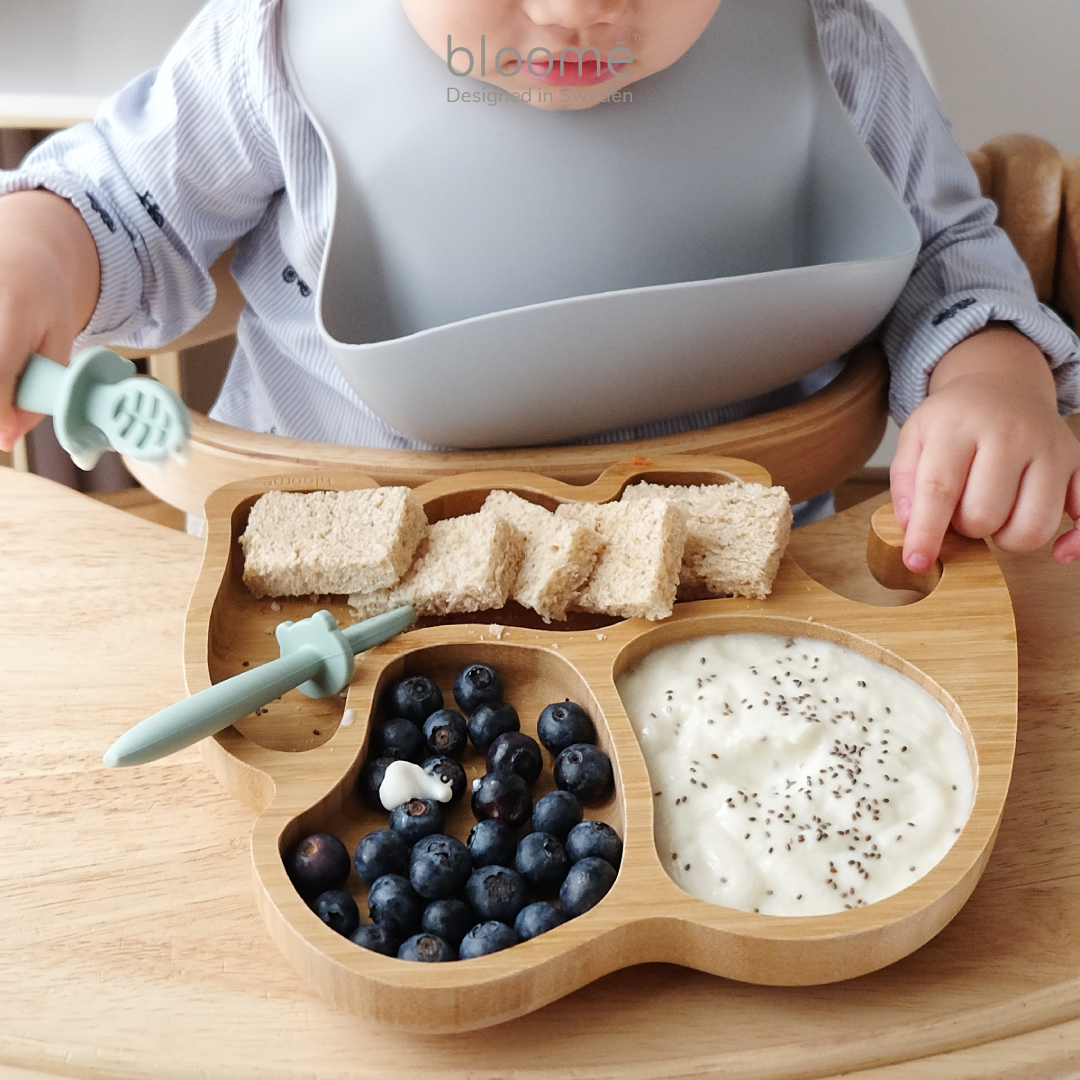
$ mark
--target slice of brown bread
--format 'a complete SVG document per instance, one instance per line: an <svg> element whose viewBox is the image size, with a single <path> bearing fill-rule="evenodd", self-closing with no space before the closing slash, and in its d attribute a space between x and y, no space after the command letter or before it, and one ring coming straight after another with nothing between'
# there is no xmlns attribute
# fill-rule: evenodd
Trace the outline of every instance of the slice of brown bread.
<svg viewBox="0 0 1080 1080"><path fill-rule="evenodd" d="M541 615L545 622L564 619L569 603L591 573L604 545L599 535L591 528L572 520L557 517L554 513L511 492L496 490L489 494L482 509L502 517L518 528L525 538L525 555L511 593L513 599Z"/></svg>
<svg viewBox="0 0 1080 1080"><path fill-rule="evenodd" d="M664 498L679 506L686 515L688 534L683 557L678 594L679 601L731 595L762 599L768 596L790 535L792 516L789 495L783 487L734 481L726 484L697 486L663 486L642 482L625 489L622 498L626 502Z"/></svg>
<svg viewBox="0 0 1080 1080"><path fill-rule="evenodd" d="M576 521L593 529L606 544L590 577L571 603L571 608L623 617L641 617L654 620L670 616L675 599L686 533L685 513L670 500L656 498L605 504L577 503L560 504L555 516Z"/></svg>
<svg viewBox="0 0 1080 1080"><path fill-rule="evenodd" d="M410 566L417 547L427 532L427 520L422 504L408 487L379 487L358 490L301 492L268 491L251 508L246 529L239 539L245 555L243 579L254 596L300 596L308 594L339 594L393 587Z"/></svg>
<svg viewBox="0 0 1080 1080"><path fill-rule="evenodd" d="M493 513L482 511L476 514L447 519L430 524L426 539L421 543L412 567L399 584L389 589L353 593L347 600L362 619L404 604L413 604L421 615L439 615L501 608L508 598L524 557L525 539L521 532L508 521Z"/></svg>

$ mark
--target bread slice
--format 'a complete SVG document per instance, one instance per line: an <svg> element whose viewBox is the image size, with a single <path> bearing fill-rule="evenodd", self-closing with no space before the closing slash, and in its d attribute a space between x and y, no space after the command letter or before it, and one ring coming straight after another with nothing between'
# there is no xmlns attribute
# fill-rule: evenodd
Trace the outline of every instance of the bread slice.
<svg viewBox="0 0 1080 1080"><path fill-rule="evenodd" d="M565 518L559 518L549 510L510 492L497 490L490 492L482 510L491 512L510 522L525 536L525 555L511 593L512 599L541 615L545 622L564 619L569 603L590 575L604 546L601 538L592 528Z"/></svg>
<svg viewBox="0 0 1080 1080"><path fill-rule="evenodd" d="M678 595L679 601L729 595L760 599L768 597L790 535L792 514L789 496L783 486L766 487L756 483L734 481L726 484L698 486L663 486L643 482L625 489L622 498L624 502L664 498L679 506L686 515L688 534L682 562Z"/></svg>
<svg viewBox="0 0 1080 1080"><path fill-rule="evenodd" d="M440 615L500 608L504 605L512 589L524 557L525 539L518 529L498 515L482 511L476 514L447 519L430 524L426 539L421 543L413 566L398 585L388 589L353 593L347 600L362 619L405 604L413 604L421 615Z"/></svg>
<svg viewBox="0 0 1080 1080"><path fill-rule="evenodd" d="M427 532L427 520L422 504L408 487L381 487L356 490L302 492L268 491L251 508L246 529L239 539L244 553L243 579L255 597L350 593L392 587L409 568L418 545Z"/></svg>
<svg viewBox="0 0 1080 1080"><path fill-rule="evenodd" d="M594 529L606 545L590 577L571 603L571 608L623 617L641 617L654 620L670 616L675 599L686 533L685 513L670 500L655 498L606 504L574 503L561 504L556 511L557 517L575 521Z"/></svg>

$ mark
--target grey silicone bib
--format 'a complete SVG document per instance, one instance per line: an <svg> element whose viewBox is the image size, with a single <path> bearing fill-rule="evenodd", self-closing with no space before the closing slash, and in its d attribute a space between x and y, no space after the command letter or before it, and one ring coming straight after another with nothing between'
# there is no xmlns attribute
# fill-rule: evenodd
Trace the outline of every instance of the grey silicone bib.
<svg viewBox="0 0 1080 1080"><path fill-rule="evenodd" d="M331 155L336 179L336 211L318 292L319 324L337 364L359 396L383 420L412 438L438 445L474 447L547 443L738 401L792 382L848 350L878 326L899 295L919 250L919 234L904 205L859 140L824 68L808 0L725 0L698 43L671 68L627 87L633 100L562 113L504 100L486 82L454 76L413 30L396 0L285 0L285 33L292 78ZM452 100L464 91L480 94L480 102Z"/></svg>

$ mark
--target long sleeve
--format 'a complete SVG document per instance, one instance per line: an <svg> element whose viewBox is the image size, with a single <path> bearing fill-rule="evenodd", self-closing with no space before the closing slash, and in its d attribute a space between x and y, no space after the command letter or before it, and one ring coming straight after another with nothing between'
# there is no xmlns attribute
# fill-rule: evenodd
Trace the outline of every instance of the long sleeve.
<svg viewBox="0 0 1080 1080"><path fill-rule="evenodd" d="M82 214L96 241L103 274L99 305L77 345L105 339L116 344L151 347L171 340L199 321L213 305L214 287L206 269L218 255L256 226L285 182L279 152L267 122L268 98L283 81L275 38L274 4L261 0L213 0L194 20L158 71L146 73L106 102L96 121L56 134L35 150L17 171L0 174L0 194L42 186L70 200Z"/></svg>
<svg viewBox="0 0 1080 1080"><path fill-rule="evenodd" d="M1080 340L1054 313L1038 302L1028 272L1004 232L994 225L998 209L981 195L975 173L956 140L917 61L893 27L862 0L813 0L824 55L834 82L865 144L906 202L922 237L922 249L908 284L883 327L881 337L892 371L890 410L901 423L925 397L932 368L947 350L993 321L1010 322L1043 350L1056 378L1060 410L1064 416L1080 409Z"/></svg>

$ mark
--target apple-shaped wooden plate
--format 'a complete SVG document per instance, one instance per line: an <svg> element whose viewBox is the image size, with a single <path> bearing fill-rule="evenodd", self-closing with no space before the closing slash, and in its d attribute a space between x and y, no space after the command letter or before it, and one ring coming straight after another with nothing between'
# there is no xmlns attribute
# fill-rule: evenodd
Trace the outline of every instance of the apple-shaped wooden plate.
<svg viewBox="0 0 1080 1080"><path fill-rule="evenodd" d="M1017 718L1017 658L1012 610L1004 580L987 545L949 533L936 568L915 578L900 563L900 532L888 506L877 511L868 541L868 563L881 584L924 594L906 607L875 607L840 597L811 579L786 555L768 600L717 599L677 605L671 618L655 623L580 615L549 627L518 606L414 629L357 658L356 674L346 696L313 701L295 690L202 745L209 764L228 789L258 810L251 843L258 905L274 940L310 983L338 1004L374 1019L431 1033L471 1030L521 1016L617 968L659 960L761 985L809 985L856 977L901 959L937 934L965 903L986 865L999 825L1011 774ZM653 802L646 765L615 685L622 672L653 650L677 641L734 631L816 637L838 643L907 675L940 701L964 735L976 784L973 811L954 845L935 868L899 893L867 906L823 916L775 917L724 908L684 893L664 871L653 840ZM386 816L364 805L355 787L373 725L383 719L382 690L402 675L425 674L437 680L448 702L455 673L476 660L497 666L526 731L533 735L543 706L568 697L587 708L615 768L615 794L586 815L609 822L625 841L617 882L599 905L553 930L490 956L437 964L407 962L365 950L327 927L296 893L284 869L283 853L309 833L334 832L351 851L366 832L386 826ZM243 555L238 542L254 500L271 488L302 491L372 487L376 482L350 471L269 477L220 487L207 502L208 535L202 571L186 618L185 676L191 693L278 655L273 627L329 607L343 624L353 620L342 596L274 600L253 598L242 582ZM563 501L607 502L638 480L667 484L726 483L735 478L769 484L765 470L744 461L694 456L629 461L610 468L588 487L573 486L534 474L487 471L440 479L415 488L431 521L476 511L492 489L508 490L551 508ZM448 813L446 830L464 840L474 822L466 798ZM347 886L366 916L366 887L353 870ZM471 750L464 763L470 780L486 771L482 757ZM533 796L554 787L547 768Z"/></svg>

